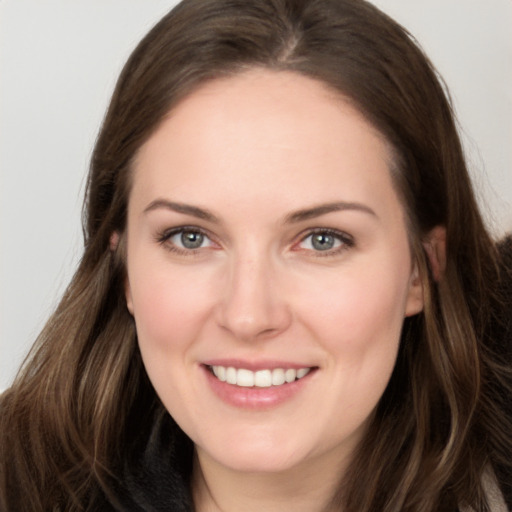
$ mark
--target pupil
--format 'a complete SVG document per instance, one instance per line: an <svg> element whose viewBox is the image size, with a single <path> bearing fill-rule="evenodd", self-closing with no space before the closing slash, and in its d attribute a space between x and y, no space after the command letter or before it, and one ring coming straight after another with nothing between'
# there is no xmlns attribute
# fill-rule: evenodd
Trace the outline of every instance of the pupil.
<svg viewBox="0 0 512 512"><path fill-rule="evenodd" d="M181 241L184 247L188 249L195 249L200 247L203 243L204 237L201 233L195 232L184 232L181 236Z"/></svg>
<svg viewBox="0 0 512 512"><path fill-rule="evenodd" d="M312 239L312 244L314 248L321 251L323 250L327 250L331 249L334 245L334 238L332 235L324 234L315 234Z"/></svg>

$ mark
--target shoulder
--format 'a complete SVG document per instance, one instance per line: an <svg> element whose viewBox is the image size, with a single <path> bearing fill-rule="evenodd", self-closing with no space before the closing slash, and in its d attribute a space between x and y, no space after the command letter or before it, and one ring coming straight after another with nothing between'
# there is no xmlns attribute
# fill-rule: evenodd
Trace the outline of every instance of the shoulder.
<svg viewBox="0 0 512 512"><path fill-rule="evenodd" d="M130 458L119 472L119 477L113 487L108 499L114 504L115 510L135 512L154 512L171 510L175 512L191 512L193 509L189 486L193 450L191 441L179 428L166 411L162 410L156 417L151 431L133 451Z"/></svg>
<svg viewBox="0 0 512 512"><path fill-rule="evenodd" d="M498 327L495 331L498 339L495 340L498 354L501 356L501 363L508 365L509 371L509 383L512 387L512 300L512 233L499 242L497 246L498 250L499 277L498 290L498 300L497 309L495 316ZM510 414L512 415L512 397L509 397Z"/></svg>
<svg viewBox="0 0 512 512"><path fill-rule="evenodd" d="M499 359L498 363L503 368L501 384L496 383L495 385L501 397L500 404L505 408L505 415L508 420L508 425L512 426L512 292L512 234L510 234L497 243L500 278L498 294L499 301L495 313L495 323L490 330L493 337L493 348ZM504 446L509 446L504 448L502 455L502 462L495 465L496 476L508 506L512 509L512 450L512 432L509 426L508 432L504 432ZM490 500L495 495L492 485L489 492ZM491 508L492 512L502 510L498 508Z"/></svg>
<svg viewBox="0 0 512 512"><path fill-rule="evenodd" d="M498 242L498 247L500 252L503 256L508 262L512 268L512 233L510 233L507 235Z"/></svg>
<svg viewBox="0 0 512 512"><path fill-rule="evenodd" d="M497 243L500 278L500 285L505 307L508 308L508 312L512 314L512 234L510 234Z"/></svg>
<svg viewBox="0 0 512 512"><path fill-rule="evenodd" d="M501 492L494 472L489 468L483 473L482 482L485 493L486 500L489 507L489 512L509 512L509 509ZM478 512L472 507L465 506L467 507L460 507L458 512Z"/></svg>
<svg viewBox="0 0 512 512"><path fill-rule="evenodd" d="M492 471L485 471L483 478L483 483L486 495L491 512L509 512L509 508L505 502L505 499L499 487L495 476Z"/></svg>

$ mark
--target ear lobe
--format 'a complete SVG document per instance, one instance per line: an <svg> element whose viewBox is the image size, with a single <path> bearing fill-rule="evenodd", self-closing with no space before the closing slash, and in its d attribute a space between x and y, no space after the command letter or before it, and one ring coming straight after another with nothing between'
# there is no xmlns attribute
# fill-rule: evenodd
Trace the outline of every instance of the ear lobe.
<svg viewBox="0 0 512 512"><path fill-rule="evenodd" d="M111 233L109 241L109 247L112 252L115 252L119 244L120 236L118 231L115 231Z"/></svg>
<svg viewBox="0 0 512 512"><path fill-rule="evenodd" d="M428 234L423 242L423 246L425 250L433 277L436 282L440 281L445 271L446 265L446 228L443 226L435 226Z"/></svg>
<svg viewBox="0 0 512 512"><path fill-rule="evenodd" d="M420 313L423 309L424 304L423 287L422 281L419 272L417 264L415 264L413 270L411 274L409 288L405 310L405 316L408 317Z"/></svg>
<svg viewBox="0 0 512 512"><path fill-rule="evenodd" d="M423 247L426 253L428 262L434 279L436 282L441 280L445 271L446 263L446 228L443 226L436 226L427 234L423 241ZM424 305L423 286L422 280L416 264L411 275L410 287L406 305L405 316L411 316L418 313L423 310Z"/></svg>

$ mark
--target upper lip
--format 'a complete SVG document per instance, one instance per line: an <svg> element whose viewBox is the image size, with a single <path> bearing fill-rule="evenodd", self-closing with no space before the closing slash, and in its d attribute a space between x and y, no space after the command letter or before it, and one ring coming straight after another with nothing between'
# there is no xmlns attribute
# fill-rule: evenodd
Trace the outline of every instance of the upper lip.
<svg viewBox="0 0 512 512"><path fill-rule="evenodd" d="M233 367L239 369L245 369L253 371L265 370L266 369L273 370L278 368L289 369L313 368L316 366L306 363L300 363L278 360L264 360L252 361L240 359L226 358L220 359L213 359L201 362L206 366L214 366Z"/></svg>

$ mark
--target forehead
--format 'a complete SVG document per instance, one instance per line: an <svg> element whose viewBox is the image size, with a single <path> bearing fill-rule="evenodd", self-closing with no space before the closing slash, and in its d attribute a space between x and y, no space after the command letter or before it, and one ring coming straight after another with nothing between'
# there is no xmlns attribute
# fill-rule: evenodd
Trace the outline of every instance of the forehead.
<svg viewBox="0 0 512 512"><path fill-rule="evenodd" d="M277 196L281 202L308 191L312 201L339 200L344 193L367 197L375 187L392 186L389 170L392 164L392 153L385 139L345 98L320 82L291 72L276 72L265 70L253 70L232 77L215 80L204 84L179 103L168 115L154 134L139 151L134 166L134 189L148 198L159 194L184 195L191 201L203 201L207 197L213 200L218 192L242 195L248 200L256 194L266 201Z"/></svg>

